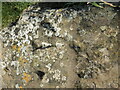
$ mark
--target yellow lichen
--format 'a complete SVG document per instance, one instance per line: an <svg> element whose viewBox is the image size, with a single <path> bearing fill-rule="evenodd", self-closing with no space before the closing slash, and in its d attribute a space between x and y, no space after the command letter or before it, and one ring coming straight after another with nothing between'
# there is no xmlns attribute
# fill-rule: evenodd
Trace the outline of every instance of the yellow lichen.
<svg viewBox="0 0 120 90"><path fill-rule="evenodd" d="M20 47L17 47L17 51L20 52L22 46L18 46Z"/></svg>
<svg viewBox="0 0 120 90"><path fill-rule="evenodd" d="M12 48L14 50L16 50L17 46L15 45L13 45Z"/></svg>
<svg viewBox="0 0 120 90"><path fill-rule="evenodd" d="M59 13L63 11L63 9L58 9L57 12Z"/></svg>
<svg viewBox="0 0 120 90"><path fill-rule="evenodd" d="M27 74L28 73L23 73L23 78L22 78L27 84L31 79L32 81L32 79L31 75Z"/></svg>
<svg viewBox="0 0 120 90"><path fill-rule="evenodd" d="M56 15L59 16L60 16L62 11L64 10L60 9L56 11Z"/></svg>
<svg viewBox="0 0 120 90"><path fill-rule="evenodd" d="M23 90L25 89L21 86L19 86L19 90Z"/></svg>
<svg viewBox="0 0 120 90"><path fill-rule="evenodd" d="M12 45L12 49L15 50L20 53L21 47L23 46Z"/></svg>
<svg viewBox="0 0 120 90"><path fill-rule="evenodd" d="M21 64L27 63L29 61L23 58L21 56L18 60L20 63Z"/></svg>
<svg viewBox="0 0 120 90"><path fill-rule="evenodd" d="M23 88L21 85L19 88Z"/></svg>

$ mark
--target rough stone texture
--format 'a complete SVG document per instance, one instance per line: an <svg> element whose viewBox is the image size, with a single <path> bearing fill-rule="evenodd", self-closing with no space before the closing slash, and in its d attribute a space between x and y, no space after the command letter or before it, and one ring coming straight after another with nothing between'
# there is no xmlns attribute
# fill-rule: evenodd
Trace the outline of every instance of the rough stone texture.
<svg viewBox="0 0 120 90"><path fill-rule="evenodd" d="M3 74L4 87L14 88L41 88L39 87L48 88L63 88L65 87L74 88L78 87L83 88L95 88L93 87L102 88L118 88L118 62L117 64L118 58L118 45L117 38L119 27L117 21L118 17L116 12L112 8L107 6L103 9L92 7L91 6L87 7L83 7L75 6L71 8L63 8L59 9L53 8L41 8L37 6L31 6L26 10L24 11L16 25L9 27L5 28L0 31L0 34L2 38L3 47L3 51L2 67L5 73Z"/></svg>

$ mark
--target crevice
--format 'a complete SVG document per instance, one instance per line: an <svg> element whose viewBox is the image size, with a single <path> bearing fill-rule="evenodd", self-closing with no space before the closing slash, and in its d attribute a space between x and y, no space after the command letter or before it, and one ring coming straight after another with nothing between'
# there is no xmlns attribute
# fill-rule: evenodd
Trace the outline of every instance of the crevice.
<svg viewBox="0 0 120 90"><path fill-rule="evenodd" d="M74 51L78 54L81 50L82 49L78 46L73 44L68 45L70 46L70 48L74 49Z"/></svg>
<svg viewBox="0 0 120 90"><path fill-rule="evenodd" d="M41 23L41 27L42 26L45 28L54 32L57 32L53 29L55 28L50 24L52 23L42 21Z"/></svg>
<svg viewBox="0 0 120 90"><path fill-rule="evenodd" d="M41 50L53 47L56 47L56 45L50 45L52 44L48 45L42 45L42 43L39 47L34 41L31 41L31 45L32 45L33 52L39 49L41 49Z"/></svg>
<svg viewBox="0 0 120 90"><path fill-rule="evenodd" d="M77 74L79 78L84 78L84 76L85 74L81 72L82 73Z"/></svg>
<svg viewBox="0 0 120 90"><path fill-rule="evenodd" d="M31 41L31 44L34 52L36 49L37 46L38 48L37 43L36 45L34 41Z"/></svg>
<svg viewBox="0 0 120 90"><path fill-rule="evenodd" d="M52 46L48 46L44 47L43 46L37 47L33 49L33 52L39 49L42 49L40 50L44 49L54 47L53 44Z"/></svg>
<svg viewBox="0 0 120 90"><path fill-rule="evenodd" d="M35 73L37 74L40 80L42 80L44 75L45 75L45 72L41 71L36 71Z"/></svg>

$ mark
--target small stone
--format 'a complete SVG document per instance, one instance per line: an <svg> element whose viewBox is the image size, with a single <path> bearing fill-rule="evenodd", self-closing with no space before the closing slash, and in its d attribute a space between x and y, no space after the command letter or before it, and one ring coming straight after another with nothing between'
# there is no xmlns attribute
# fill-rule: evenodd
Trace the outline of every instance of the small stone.
<svg viewBox="0 0 120 90"><path fill-rule="evenodd" d="M57 48L58 47L61 47L65 44L60 43L56 43Z"/></svg>
<svg viewBox="0 0 120 90"><path fill-rule="evenodd" d="M60 63L60 66L63 67L65 65L62 63Z"/></svg>
<svg viewBox="0 0 120 90"><path fill-rule="evenodd" d="M18 88L19 88L19 84L16 84L15 87Z"/></svg>
<svg viewBox="0 0 120 90"><path fill-rule="evenodd" d="M45 47L53 45L52 44L44 42L42 42L42 46Z"/></svg>
<svg viewBox="0 0 120 90"><path fill-rule="evenodd" d="M62 76L62 80L65 81L66 81L66 76Z"/></svg>
<svg viewBox="0 0 120 90"><path fill-rule="evenodd" d="M107 26L101 26L100 29L103 30L103 31L107 29Z"/></svg>

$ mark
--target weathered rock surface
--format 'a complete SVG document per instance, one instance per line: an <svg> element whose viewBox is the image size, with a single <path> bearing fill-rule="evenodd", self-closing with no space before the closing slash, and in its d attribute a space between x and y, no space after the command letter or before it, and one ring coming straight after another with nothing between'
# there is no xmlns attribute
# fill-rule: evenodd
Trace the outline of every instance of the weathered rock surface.
<svg viewBox="0 0 120 90"><path fill-rule="evenodd" d="M48 88L65 88L63 87L72 88L78 87L83 88L95 88L93 87L102 88L113 88L111 87L118 88L118 63L117 65L118 57L118 42L117 40L119 28L117 21L118 17L117 13L110 7L106 7L103 9L92 7L91 6L82 8L78 6L75 6L71 8L63 8L59 9L53 8L42 8L39 6L31 6L26 10L24 11L16 25L9 27L5 28L0 31L0 35L2 36L3 49L2 67L5 73L3 74L4 87L14 88L41 88L39 87ZM1 58L1 53L0 56Z"/></svg>

